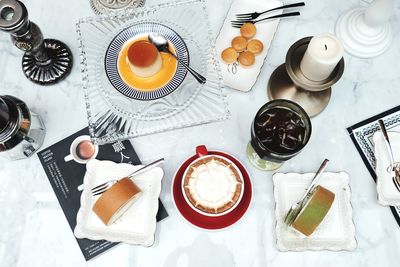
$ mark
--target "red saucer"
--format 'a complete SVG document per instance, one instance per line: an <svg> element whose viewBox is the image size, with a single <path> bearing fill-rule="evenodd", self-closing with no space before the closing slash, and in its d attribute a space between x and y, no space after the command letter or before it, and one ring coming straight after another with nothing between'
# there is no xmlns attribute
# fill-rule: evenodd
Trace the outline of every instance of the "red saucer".
<svg viewBox="0 0 400 267"><path fill-rule="evenodd" d="M207 230L220 230L228 227L234 224L240 220L249 208L252 196L252 184L248 173L243 165L234 157L226 153L218 151L207 151L204 145L197 147L197 154L186 160L181 166L176 173L172 185L172 193L174 204L183 217L190 223L195 226ZM233 162L239 169L242 174L244 182L244 192L241 200L237 206L230 212L224 215L215 217L203 215L193 210L185 200L182 190L182 177L189 164L196 159L205 154L212 155L217 155L225 157Z"/></svg>

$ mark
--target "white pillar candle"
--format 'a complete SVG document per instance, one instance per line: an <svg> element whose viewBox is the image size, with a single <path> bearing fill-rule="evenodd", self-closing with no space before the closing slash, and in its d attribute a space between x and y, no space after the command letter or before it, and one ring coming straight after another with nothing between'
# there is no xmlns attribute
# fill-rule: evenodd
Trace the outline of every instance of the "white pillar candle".
<svg viewBox="0 0 400 267"><path fill-rule="evenodd" d="M313 37L311 40L300 64L300 68L303 73L309 80L316 81L322 81L328 78L336 66L343 56L344 50L342 43L334 35L330 34L323 34Z"/></svg>

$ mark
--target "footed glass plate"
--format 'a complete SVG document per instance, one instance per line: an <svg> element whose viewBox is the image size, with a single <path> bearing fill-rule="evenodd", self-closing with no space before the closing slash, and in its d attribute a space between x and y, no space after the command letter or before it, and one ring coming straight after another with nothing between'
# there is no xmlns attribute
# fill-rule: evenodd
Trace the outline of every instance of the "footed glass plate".
<svg viewBox="0 0 400 267"><path fill-rule="evenodd" d="M80 19L77 25L77 30L81 61L81 68L90 133L93 143L102 144L149 134L223 120L229 118L230 114L228 109L221 77L220 68L213 43L206 7L204 0L191 0L182 2L168 3L146 8L136 9L130 9L96 17ZM125 96L115 89L106 75L105 58L108 47L114 38L125 29L139 23L146 22L160 23L174 30L182 37L189 51L190 65L208 79L205 85L200 85L189 73L178 89L163 98L147 101L136 100Z"/></svg>

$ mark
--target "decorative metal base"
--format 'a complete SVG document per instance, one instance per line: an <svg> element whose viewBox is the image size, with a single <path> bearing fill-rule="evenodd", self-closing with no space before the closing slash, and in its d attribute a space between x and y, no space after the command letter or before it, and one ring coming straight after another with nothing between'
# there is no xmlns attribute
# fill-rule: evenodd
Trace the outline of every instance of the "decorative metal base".
<svg viewBox="0 0 400 267"><path fill-rule="evenodd" d="M93 11L98 15L126 8L128 7L135 8L144 6L146 0L96 0L90 0L90 4Z"/></svg>
<svg viewBox="0 0 400 267"><path fill-rule="evenodd" d="M22 67L25 74L27 78L36 83L43 85L49 85L57 82L65 78L70 72L72 68L73 63L73 59L72 54L68 46L61 42L57 40L51 39L44 39L44 48L49 58L46 62L40 62L35 59L32 55L26 54L23 56L22 63Z"/></svg>
<svg viewBox="0 0 400 267"><path fill-rule="evenodd" d="M329 102L331 97L331 86L325 90L321 91L309 91L295 85L291 78L290 78L286 69L286 65L282 64L273 72L270 78L268 85L268 96L270 100L279 99L284 99L291 100L300 105L307 113L311 118L317 115L325 109Z"/></svg>

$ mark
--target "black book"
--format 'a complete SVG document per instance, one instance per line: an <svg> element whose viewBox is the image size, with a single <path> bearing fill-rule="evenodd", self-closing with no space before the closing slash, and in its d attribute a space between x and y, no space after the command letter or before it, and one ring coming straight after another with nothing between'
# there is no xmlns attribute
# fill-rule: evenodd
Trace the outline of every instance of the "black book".
<svg viewBox="0 0 400 267"><path fill-rule="evenodd" d="M76 218L80 205L81 192L77 188L82 184L86 169L85 161L81 158L92 156L99 160L109 160L118 163L127 163L137 165L141 163L134 149L129 141L119 141L114 143L97 146L93 146L90 142L89 146L84 147L84 141L88 140L89 132L88 127L78 132L39 152L38 156L49 180L57 198L73 232L76 225ZM118 243L102 240L76 239L84 257L87 261L99 255L118 244ZM159 199L159 209L157 215L157 222L169 216L160 200ZM84 149L79 153L78 147Z"/></svg>

